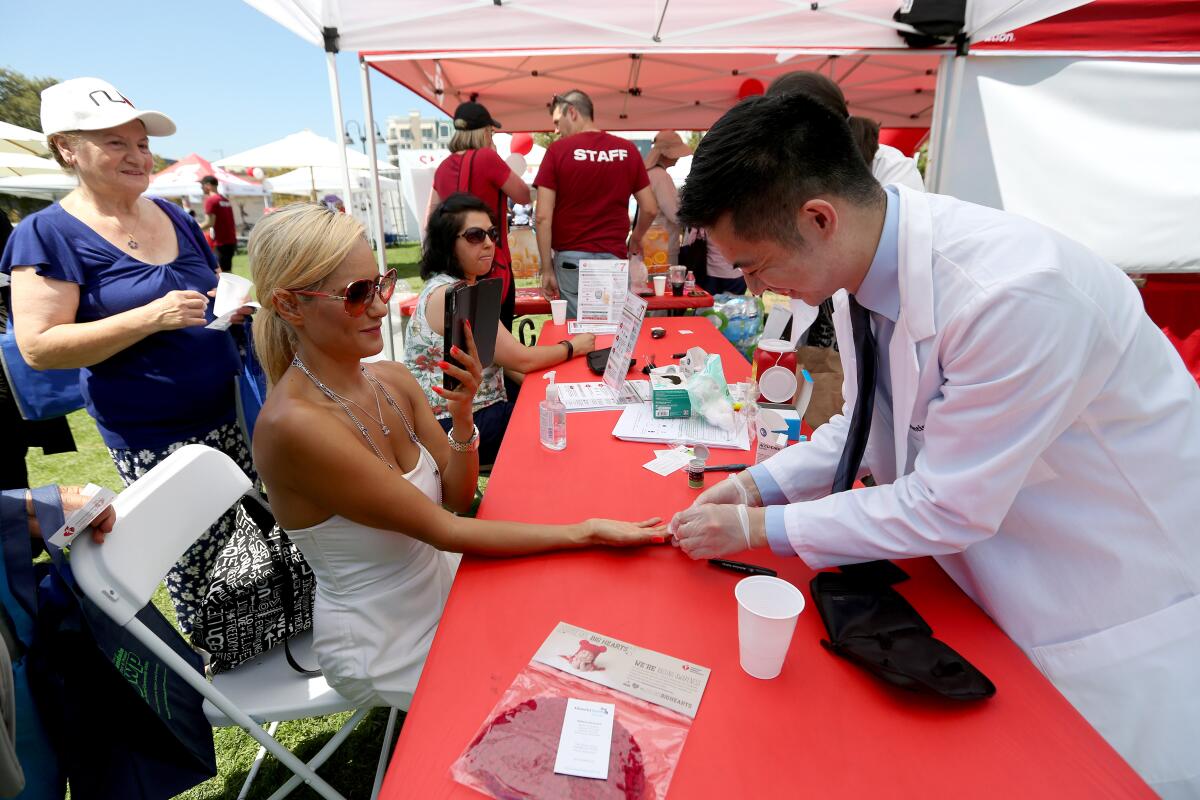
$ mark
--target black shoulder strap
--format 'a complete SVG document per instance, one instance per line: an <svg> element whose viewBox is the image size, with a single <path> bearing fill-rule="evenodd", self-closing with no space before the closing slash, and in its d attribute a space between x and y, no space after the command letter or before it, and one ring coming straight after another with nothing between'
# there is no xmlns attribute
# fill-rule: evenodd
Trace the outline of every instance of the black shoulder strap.
<svg viewBox="0 0 1200 800"><path fill-rule="evenodd" d="M464 154L460 168L458 186L458 191L463 192L470 192L471 180L473 176L473 169L475 150L469 150ZM464 182L464 173L467 179Z"/></svg>

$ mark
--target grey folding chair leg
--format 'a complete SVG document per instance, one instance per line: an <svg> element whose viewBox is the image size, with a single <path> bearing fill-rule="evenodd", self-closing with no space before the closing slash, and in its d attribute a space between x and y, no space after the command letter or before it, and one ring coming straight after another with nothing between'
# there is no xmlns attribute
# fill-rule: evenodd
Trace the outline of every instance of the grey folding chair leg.
<svg viewBox="0 0 1200 800"><path fill-rule="evenodd" d="M307 767L313 770L319 769L353 731L356 726L370 711L370 707L358 708L347 721L314 757L307 762ZM268 800L281 800L301 785L302 779L299 773L295 773L292 777L275 791Z"/></svg>
<svg viewBox="0 0 1200 800"><path fill-rule="evenodd" d="M291 771L326 800L346 800L339 793L296 756L271 736L255 721L230 701L166 643L135 617L127 623L126 628L143 644L165 663L169 665L195 689L212 703L233 722L245 730Z"/></svg>
<svg viewBox="0 0 1200 800"><path fill-rule="evenodd" d="M370 800L376 800L380 791L389 761L394 730L398 712L397 708L391 707L388 721L385 731L374 784Z"/></svg>
<svg viewBox="0 0 1200 800"><path fill-rule="evenodd" d="M253 781L260 769L266 753L266 748L260 745L254 760L236 800L246 800ZM268 735L274 737L279 725L279 721L272 721L267 730Z"/></svg>

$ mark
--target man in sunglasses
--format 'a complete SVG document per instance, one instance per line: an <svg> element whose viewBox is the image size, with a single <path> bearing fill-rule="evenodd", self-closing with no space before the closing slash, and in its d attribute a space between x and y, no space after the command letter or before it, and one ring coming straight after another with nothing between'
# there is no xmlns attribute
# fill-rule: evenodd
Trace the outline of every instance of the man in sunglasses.
<svg viewBox="0 0 1200 800"><path fill-rule="evenodd" d="M547 149L534 184L537 189L536 222L543 291L548 298L560 296L568 302L567 317L576 317L579 261L595 259L624 259L640 252L641 239L659 212L642 158L632 143L598 129L594 121L592 101L583 91L572 90L554 97L550 104L553 123L561 138ZM628 206L631 195L638 202L638 222L631 236Z"/></svg>

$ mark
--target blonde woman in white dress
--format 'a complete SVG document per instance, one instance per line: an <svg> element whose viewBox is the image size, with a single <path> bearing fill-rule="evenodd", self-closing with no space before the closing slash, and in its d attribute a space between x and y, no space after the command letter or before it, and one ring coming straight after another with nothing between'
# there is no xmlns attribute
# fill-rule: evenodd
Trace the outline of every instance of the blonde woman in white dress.
<svg viewBox="0 0 1200 800"><path fill-rule="evenodd" d="M304 554L318 579L313 639L318 661L328 682L351 701L406 706L416 685L453 579L457 553L504 556L597 545L630 546L664 541L659 519L633 523L594 519L563 527L479 520L452 514L470 509L478 481L478 435L472 420L472 400L482 373L469 335L469 352L454 355L466 368L442 366L462 382L456 391L437 390L451 411L453 426L448 435L433 416L423 391L402 363L360 361L382 350L381 324L395 281L395 272L380 276L359 222L316 205L296 204L276 212L257 224L248 245L257 296L264 306L255 323L255 344L272 386L254 431L254 456L278 520Z"/></svg>

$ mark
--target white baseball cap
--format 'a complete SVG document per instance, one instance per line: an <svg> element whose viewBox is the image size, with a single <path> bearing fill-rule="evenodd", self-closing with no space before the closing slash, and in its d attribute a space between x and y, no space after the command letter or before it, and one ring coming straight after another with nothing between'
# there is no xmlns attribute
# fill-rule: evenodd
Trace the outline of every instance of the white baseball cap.
<svg viewBox="0 0 1200 800"><path fill-rule="evenodd" d="M176 124L162 112L150 110L140 111L111 84L98 78L84 77L60 82L41 91L41 117L42 131L44 135L80 130L104 130L122 125L134 119L142 120L149 136L168 136L176 133Z"/></svg>

